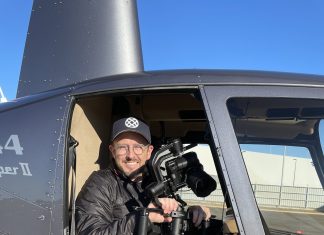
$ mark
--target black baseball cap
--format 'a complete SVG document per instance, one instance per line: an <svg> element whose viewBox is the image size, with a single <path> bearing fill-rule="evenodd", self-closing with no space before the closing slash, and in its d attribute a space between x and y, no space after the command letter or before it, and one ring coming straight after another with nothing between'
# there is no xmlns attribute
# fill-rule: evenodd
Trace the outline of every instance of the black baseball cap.
<svg viewBox="0 0 324 235"><path fill-rule="evenodd" d="M148 142L149 143L151 143L151 137L150 130L147 124L146 124L140 120L134 117L126 117L128 118L123 118L118 120L114 122L111 134L111 141L113 141L116 137L122 133L127 132L134 132L139 134L143 136Z"/></svg>

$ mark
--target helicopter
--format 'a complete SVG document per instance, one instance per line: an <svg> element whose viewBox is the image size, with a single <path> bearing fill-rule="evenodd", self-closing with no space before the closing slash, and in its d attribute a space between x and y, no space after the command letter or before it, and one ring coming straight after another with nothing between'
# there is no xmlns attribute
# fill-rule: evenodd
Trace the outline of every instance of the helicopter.
<svg viewBox="0 0 324 235"><path fill-rule="evenodd" d="M150 127L154 145L163 145L168 138L180 138L184 144L196 144L208 146L212 157L212 168L217 172L218 184L223 196L223 207L231 211L231 216L220 217L227 229L223 234L299 234L285 220L272 222L258 203L251 182L251 177L241 149L243 145L281 145L305 148L309 153L319 182L324 186L323 126L324 112L324 76L276 72L232 70L202 70L198 69L153 71L144 71L136 6L136 0L80 1L77 5L71 1L51 1L34 0L16 99L0 105L0 234L73 234L73 205L76 196L91 172L104 168L111 164L107 149L110 138L109 134L114 121L127 115L133 115L146 121ZM307 234L320 234L324 225L319 221L308 231L304 226L310 218L306 214L297 225ZM315 208L320 209L322 205L315 200Z"/></svg>

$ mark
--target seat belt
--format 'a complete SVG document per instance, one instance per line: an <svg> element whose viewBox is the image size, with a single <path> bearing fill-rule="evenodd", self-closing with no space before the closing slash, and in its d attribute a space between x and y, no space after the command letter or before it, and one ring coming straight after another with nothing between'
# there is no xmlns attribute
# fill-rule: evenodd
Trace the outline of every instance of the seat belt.
<svg viewBox="0 0 324 235"><path fill-rule="evenodd" d="M70 235L75 235L75 197L76 173L75 169L76 165L76 147L77 147L79 143L71 136L69 136L69 152L68 161L69 163L68 172L69 170L68 175L72 174L71 187L71 193L69 205L69 211L71 211L70 217L71 215L70 230Z"/></svg>

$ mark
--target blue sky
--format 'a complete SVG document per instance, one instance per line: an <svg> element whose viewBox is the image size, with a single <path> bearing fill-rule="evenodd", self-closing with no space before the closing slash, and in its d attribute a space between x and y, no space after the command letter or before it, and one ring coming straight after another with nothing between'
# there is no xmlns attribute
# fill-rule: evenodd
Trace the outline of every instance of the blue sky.
<svg viewBox="0 0 324 235"><path fill-rule="evenodd" d="M268 1L262 0L228 1L204 0L138 0L138 5L145 70L193 68L265 70L318 74L324 74L324 0L274 0ZM16 93L27 30L33 0L0 0L0 84L8 99L14 99Z"/></svg>

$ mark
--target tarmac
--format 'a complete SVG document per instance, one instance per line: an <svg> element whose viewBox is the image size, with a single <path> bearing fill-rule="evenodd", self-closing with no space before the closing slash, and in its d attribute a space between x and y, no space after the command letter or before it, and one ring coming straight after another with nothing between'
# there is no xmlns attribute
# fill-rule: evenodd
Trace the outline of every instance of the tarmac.
<svg viewBox="0 0 324 235"><path fill-rule="evenodd" d="M261 212L264 218L269 229L277 231L278 232L274 234L293 234L316 235L324 235L324 212L315 210L308 209L290 208L280 208L264 207L260 207ZM217 216L215 217L220 220L225 216L226 207L224 210L222 204L218 203L213 203L205 201L187 201L189 205L199 205L208 206L211 210L212 214ZM291 233L278 233L281 231L289 232Z"/></svg>

